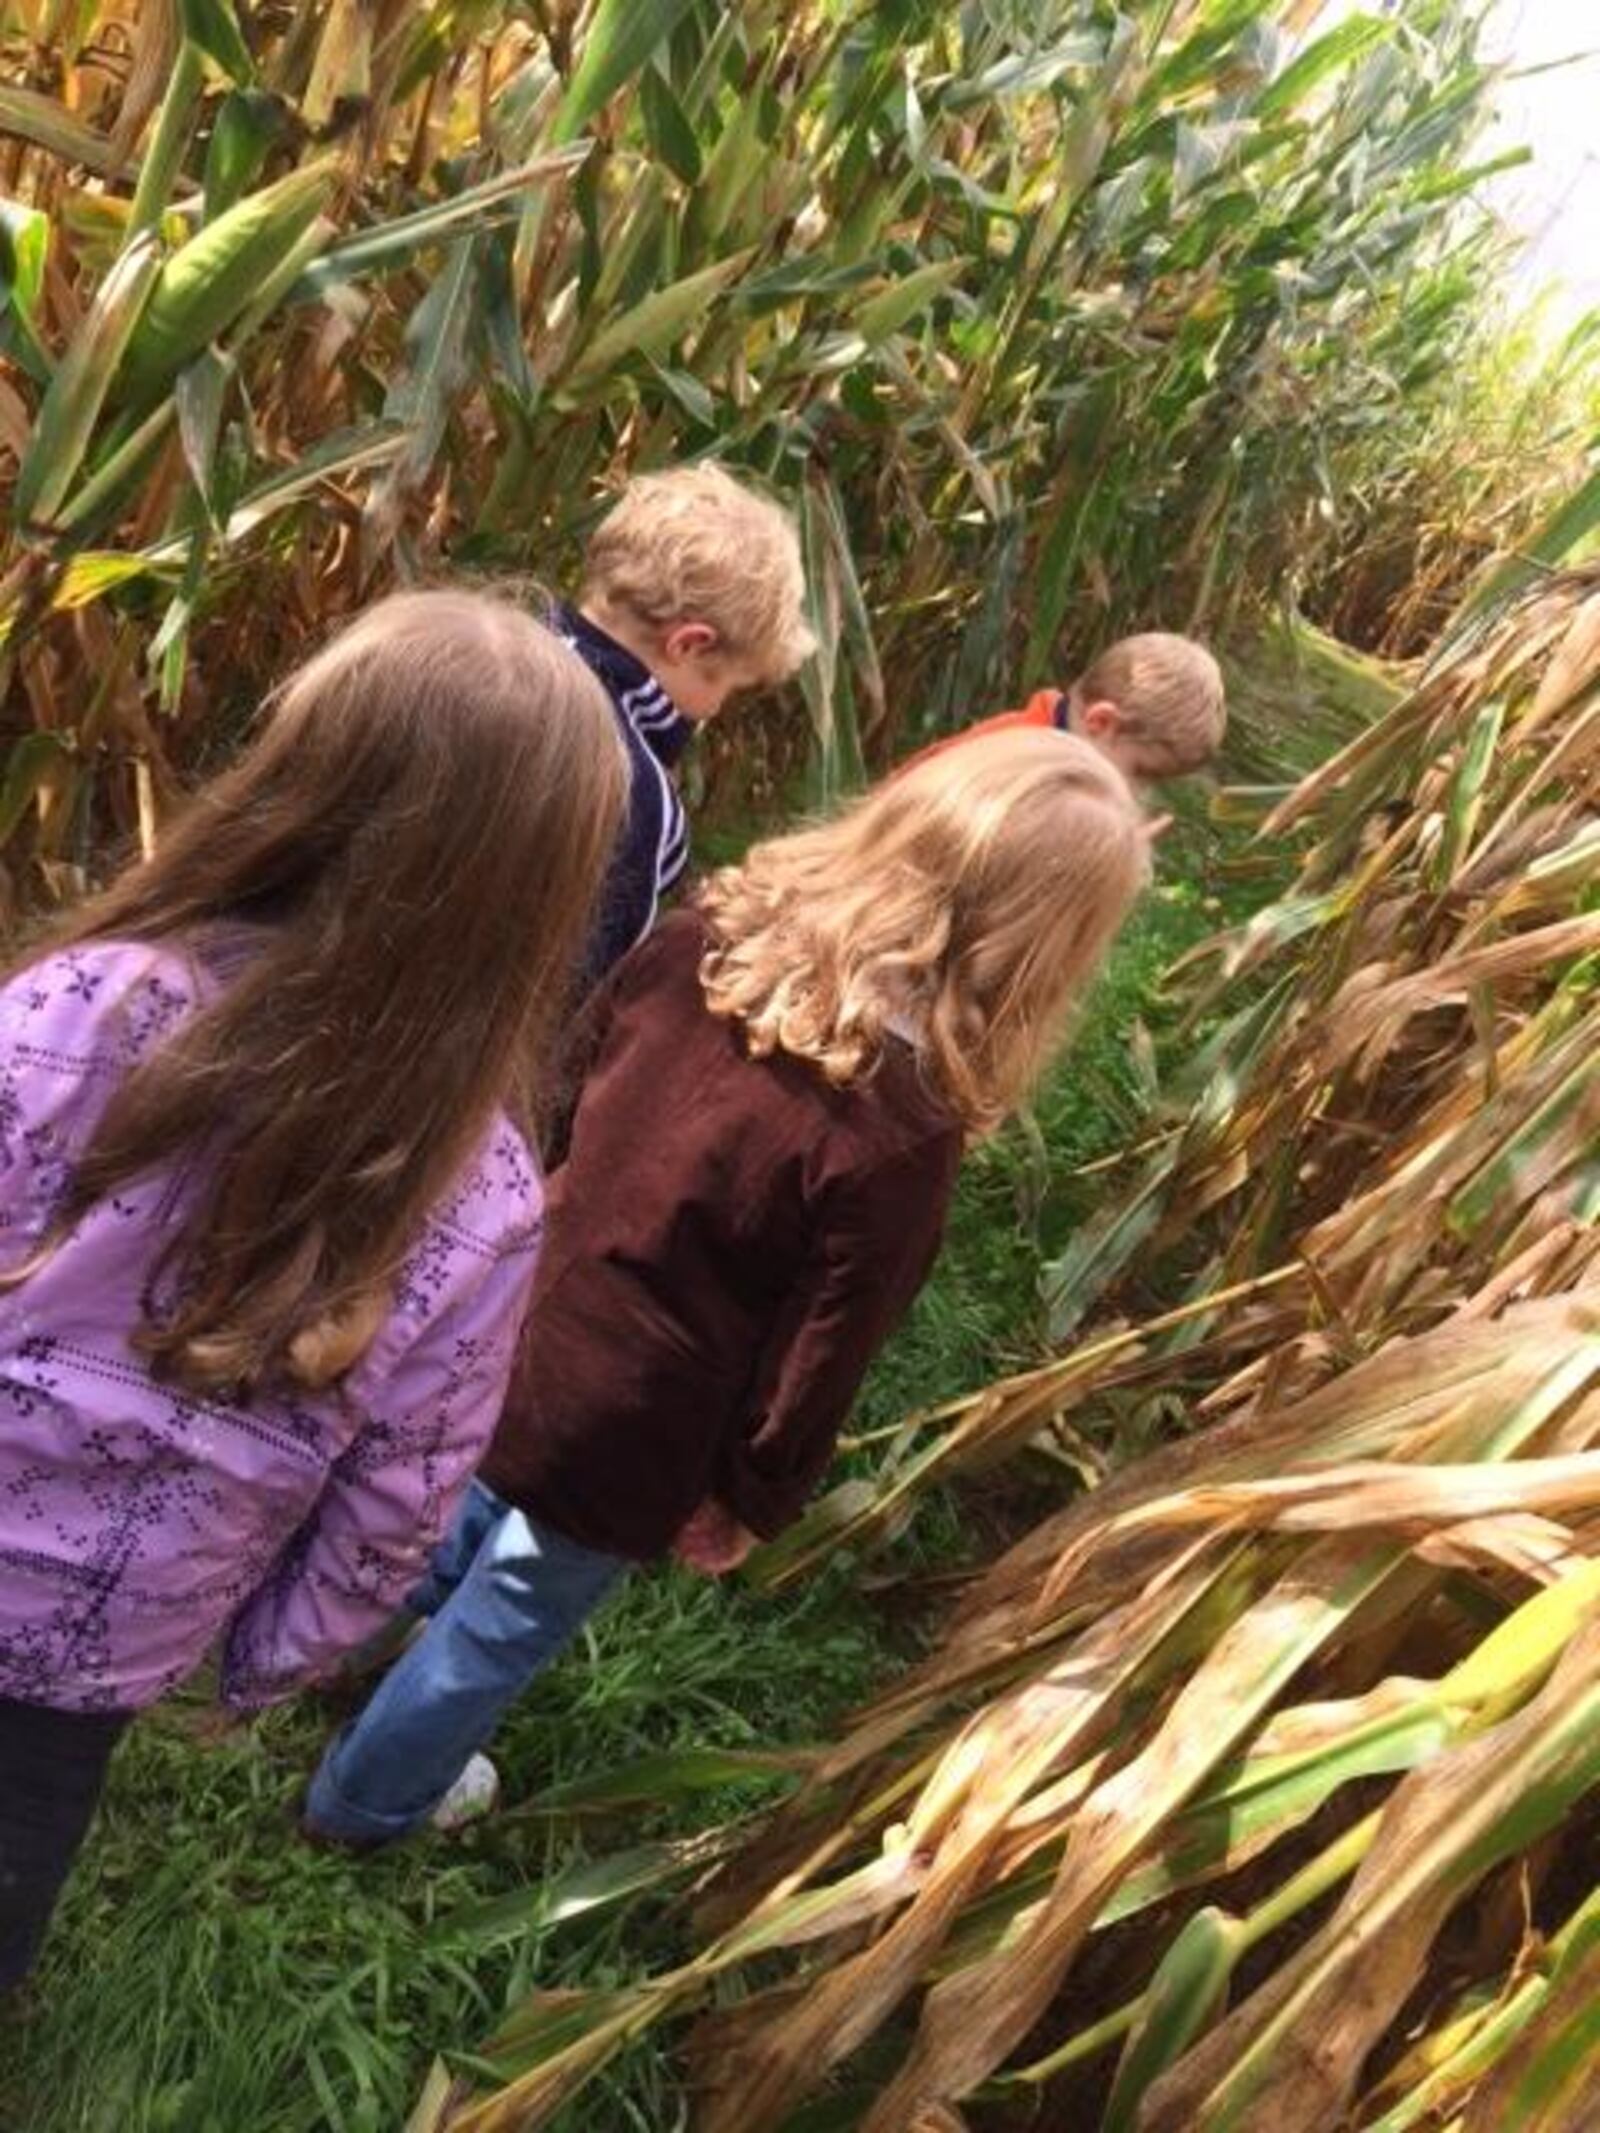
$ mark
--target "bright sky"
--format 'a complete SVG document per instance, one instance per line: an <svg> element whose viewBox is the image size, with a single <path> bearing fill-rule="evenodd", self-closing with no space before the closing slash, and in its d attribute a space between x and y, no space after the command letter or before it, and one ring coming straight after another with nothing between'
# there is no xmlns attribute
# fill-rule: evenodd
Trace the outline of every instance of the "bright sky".
<svg viewBox="0 0 1600 2133"><path fill-rule="evenodd" d="M1479 150L1484 159L1518 144L1534 149L1534 162L1488 181L1482 196L1527 243L1513 274L1513 295L1523 300L1553 286L1549 323L1562 329L1600 301L1600 0L1490 0L1483 55L1503 62L1506 70L1497 95L1498 120ZM1411 0L1326 0L1309 33L1315 34L1349 12L1364 11L1404 18Z"/></svg>
<svg viewBox="0 0 1600 2133"><path fill-rule="evenodd" d="M1517 281L1529 290L1555 281L1561 286L1557 307L1564 320L1600 303L1600 7L1595 0L1497 0L1485 51L1508 62L1508 75L1498 94L1499 118L1491 149L1523 142L1535 150L1534 164L1496 178L1488 195L1496 209L1529 243L1517 270ZM1528 71L1576 56L1575 63L1542 72Z"/></svg>

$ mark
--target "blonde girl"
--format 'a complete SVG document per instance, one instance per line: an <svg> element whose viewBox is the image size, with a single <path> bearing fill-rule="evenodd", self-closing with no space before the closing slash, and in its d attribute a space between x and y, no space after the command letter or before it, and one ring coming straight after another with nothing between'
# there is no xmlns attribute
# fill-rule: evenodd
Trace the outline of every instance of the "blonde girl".
<svg viewBox="0 0 1600 2133"><path fill-rule="evenodd" d="M113 1744L126 1723L220 1643L222 1693L244 1707L276 1698L318 1674L386 1619L414 1579L483 1448L501 1407L541 1230L541 1188L524 1130L619 819L628 775L605 693L576 655L523 615L478 597L437 591L375 605L288 681L241 760L199 793L150 858L82 909L0 986L0 1989L25 1973L92 1813Z"/></svg>
<svg viewBox="0 0 1600 2133"><path fill-rule="evenodd" d="M431 1817L449 1826L493 1801L493 1767L477 1752L510 1702L628 1567L671 1554L718 1573L793 1520L826 1467L865 1370L929 1274L964 1147L996 1126L1026 1098L1147 876L1147 830L1117 769L1081 739L1021 730L916 766L829 823L756 846L623 962L601 1001L596 1057L578 1103L568 1159L553 1180L550 1237L507 1406L466 1512L411 1609L427 1623L323 1762L308 1798L309 1829L352 1844L383 1843Z"/></svg>

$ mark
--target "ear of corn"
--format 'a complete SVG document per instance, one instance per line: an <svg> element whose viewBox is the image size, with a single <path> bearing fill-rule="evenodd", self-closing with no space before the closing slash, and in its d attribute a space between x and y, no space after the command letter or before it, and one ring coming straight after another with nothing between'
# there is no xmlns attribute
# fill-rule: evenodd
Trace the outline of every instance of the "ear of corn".
<svg viewBox="0 0 1600 2133"><path fill-rule="evenodd" d="M146 403L168 386L184 363L222 333L242 313L263 282L289 257L327 204L333 190L334 170L327 162L305 167L242 200L209 223L164 263L128 346L121 383L134 401Z"/></svg>

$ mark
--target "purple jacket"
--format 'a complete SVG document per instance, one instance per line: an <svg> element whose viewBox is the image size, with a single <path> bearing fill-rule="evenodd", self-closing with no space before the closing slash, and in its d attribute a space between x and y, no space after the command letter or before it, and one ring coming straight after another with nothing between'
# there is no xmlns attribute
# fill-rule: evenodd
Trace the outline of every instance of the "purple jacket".
<svg viewBox="0 0 1600 2133"><path fill-rule="evenodd" d="M448 1202L434 1212L404 1267L391 1317L340 1389L228 1405L155 1382L130 1343L144 1291L184 1190L155 1175L94 1208L36 1274L0 1298L0 1696L72 1709L132 1708L153 1701L191 1671L221 1633L223 1695L238 1705L272 1701L315 1676L387 1619L416 1578L482 1451L500 1410L539 1246L543 1192L525 1141L502 1119ZM172 949L114 942L71 949L31 966L0 989L0 1266L16 1265L43 1229L115 1083L222 983L215 964Z"/></svg>

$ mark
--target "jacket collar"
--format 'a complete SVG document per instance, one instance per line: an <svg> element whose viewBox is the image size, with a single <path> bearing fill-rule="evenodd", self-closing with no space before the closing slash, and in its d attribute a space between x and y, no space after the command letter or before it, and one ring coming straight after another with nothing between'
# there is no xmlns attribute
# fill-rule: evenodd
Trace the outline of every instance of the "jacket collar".
<svg viewBox="0 0 1600 2133"><path fill-rule="evenodd" d="M675 757L692 733L692 727L644 661L569 603L559 603L556 612L557 631L573 646L609 691L616 706L638 738L666 761Z"/></svg>

